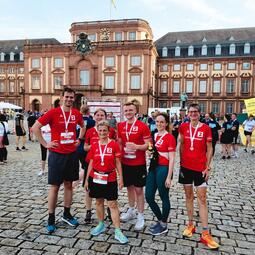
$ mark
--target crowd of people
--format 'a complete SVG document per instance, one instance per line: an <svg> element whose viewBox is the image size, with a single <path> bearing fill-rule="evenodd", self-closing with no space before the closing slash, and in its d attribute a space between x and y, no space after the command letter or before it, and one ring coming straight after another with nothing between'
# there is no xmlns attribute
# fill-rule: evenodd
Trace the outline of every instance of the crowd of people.
<svg viewBox="0 0 255 255"><path fill-rule="evenodd" d="M196 230L193 218L194 210L194 190L197 197L202 231L200 241L212 249L216 249L220 246L212 237L209 231L208 224L207 190L212 160L215 153L215 148L218 141L222 144L222 159L229 159L233 156L238 158L237 149L239 128L240 124L235 113L231 115L226 114L222 123L211 113L202 115L198 104L188 105L186 117L175 114L171 118L168 113L154 112L149 116L138 116L137 107L132 102L124 103L123 108L124 121L118 123L112 113L107 113L103 108L96 109L92 118L88 105L83 105L79 111L73 107L75 92L67 86L62 93L61 104L43 114L29 113L27 117L29 138L33 143L36 139L40 142L42 167L38 175L44 175L46 171L45 166L48 151L48 182L50 186L48 196L48 218L47 231L51 234L57 230L55 214L60 186L64 185L64 208L62 217L63 221L73 227L79 224L78 219L73 216L71 210L73 193L76 186L82 183L84 187L86 213L84 219L86 224L90 224L92 220L93 199L95 199L96 215L98 223L90 232L94 237L108 230L105 223L106 217L112 222L115 229L114 235L116 240L123 244L128 243L128 239L121 230L121 222L128 222L135 219L134 230L141 231L145 225L144 211L146 200L157 221L149 227L150 234L157 236L167 232L171 205L170 198L177 144L180 152L180 165L178 182L183 185L186 203L188 221L183 233L184 238L190 238ZM16 151L26 151L26 135L24 116L21 111L15 115ZM4 132L8 132L8 124L3 114L0 114L0 164L5 164L7 160L7 150L3 142ZM243 124L246 139L245 152L249 152L251 145L251 135L255 128L255 118L251 115ZM118 189L127 188L127 195L128 201L127 210L120 214L118 203ZM158 203L155 198L157 190L162 203ZM107 204L105 211L105 199Z"/></svg>

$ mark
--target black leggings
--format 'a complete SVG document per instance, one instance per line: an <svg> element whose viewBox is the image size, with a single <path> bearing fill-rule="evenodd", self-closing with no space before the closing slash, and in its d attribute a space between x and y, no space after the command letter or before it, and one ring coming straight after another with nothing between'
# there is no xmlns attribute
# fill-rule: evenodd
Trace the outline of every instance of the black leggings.
<svg viewBox="0 0 255 255"><path fill-rule="evenodd" d="M41 159L42 161L46 161L47 155L47 148L46 148L40 144L41 150Z"/></svg>
<svg viewBox="0 0 255 255"><path fill-rule="evenodd" d="M4 162L2 161L7 160L7 153L8 155L6 147L2 148L0 148L0 162Z"/></svg>

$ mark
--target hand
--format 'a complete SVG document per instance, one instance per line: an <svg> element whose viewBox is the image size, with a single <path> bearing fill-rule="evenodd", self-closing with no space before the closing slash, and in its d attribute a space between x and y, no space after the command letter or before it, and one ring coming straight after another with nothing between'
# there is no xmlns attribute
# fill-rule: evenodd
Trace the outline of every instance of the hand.
<svg viewBox="0 0 255 255"><path fill-rule="evenodd" d="M205 179L205 181L208 181L210 173L210 169L211 168L207 167L206 168L202 173L202 174Z"/></svg>
<svg viewBox="0 0 255 255"><path fill-rule="evenodd" d="M121 191L124 185L123 183L123 179L119 179L119 184L118 182L119 186L119 188Z"/></svg>
<svg viewBox="0 0 255 255"><path fill-rule="evenodd" d="M131 142L127 142L126 144L126 148L129 150L131 150L136 151L137 149L137 145L135 143Z"/></svg>
<svg viewBox="0 0 255 255"><path fill-rule="evenodd" d="M80 144L80 140L78 138L77 140L75 140L74 144L77 148Z"/></svg>
<svg viewBox="0 0 255 255"><path fill-rule="evenodd" d="M57 148L59 145L58 141L56 140L49 142L46 144L46 147L47 149L52 148Z"/></svg>
<svg viewBox="0 0 255 255"><path fill-rule="evenodd" d="M171 186L171 178L169 177L167 177L165 181L165 186L166 188L170 188Z"/></svg>

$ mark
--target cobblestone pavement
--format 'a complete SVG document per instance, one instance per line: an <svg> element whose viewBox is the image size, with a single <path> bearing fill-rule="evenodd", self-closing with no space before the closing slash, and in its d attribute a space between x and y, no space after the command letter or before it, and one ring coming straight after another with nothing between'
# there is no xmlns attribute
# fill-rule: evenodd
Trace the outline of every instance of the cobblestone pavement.
<svg viewBox="0 0 255 255"><path fill-rule="evenodd" d="M171 208L170 221L168 225L169 231L165 235L154 237L148 233L148 227L155 219L147 206L145 211L146 225L142 232L134 232L134 222L130 222L120 225L129 239L129 245L120 245L113 237L113 226L109 225L106 233L92 238L89 232L91 227L84 224L85 209L83 201L84 197L82 187L77 187L74 193L72 211L81 224L76 228L69 227L60 221L57 222L57 231L52 235L48 235L45 230L45 226L47 218L47 176L40 177L36 176L40 168L40 151L38 143L27 143L29 150L25 152L15 152L14 137L10 135L11 144L8 149L9 153L7 166L0 165L0 254L80 254L87 254L91 255L98 254L144 254L148 255L189 254L201 255L206 254L254 254L255 246L255 196L254 192L255 188L254 180L255 178L254 157L240 149L238 159L221 160L219 147L216 153L212 175L209 183L210 187L208 191L209 213L209 225L213 235L221 245L218 251L210 251L202 244L198 242L201 228L198 227L197 232L190 240L183 239L181 233L184 228L186 219L185 204L182 187L177 183L178 159L176 163L176 171L174 175L173 185L170 191L171 197ZM59 196L59 201L56 213L57 219L61 218L63 206L63 190L61 189ZM126 190L122 190L119 199L120 208L124 212L127 201ZM198 222L198 210L194 219ZM95 218L92 225L96 224Z"/></svg>

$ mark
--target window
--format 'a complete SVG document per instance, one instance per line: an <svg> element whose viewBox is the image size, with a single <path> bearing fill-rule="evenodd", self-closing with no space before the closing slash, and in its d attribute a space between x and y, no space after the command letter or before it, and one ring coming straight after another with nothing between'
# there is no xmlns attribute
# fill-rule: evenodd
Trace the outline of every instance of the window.
<svg viewBox="0 0 255 255"><path fill-rule="evenodd" d="M233 103L226 103L226 113L233 113Z"/></svg>
<svg viewBox="0 0 255 255"><path fill-rule="evenodd" d="M14 61L14 53L12 52L10 52L10 61Z"/></svg>
<svg viewBox="0 0 255 255"><path fill-rule="evenodd" d="M208 46L204 45L202 47L201 55L203 56L207 55L207 47Z"/></svg>
<svg viewBox="0 0 255 255"><path fill-rule="evenodd" d="M181 69L181 65L179 64L174 64L173 69L175 71L180 71Z"/></svg>
<svg viewBox="0 0 255 255"><path fill-rule="evenodd" d="M5 72L5 68L1 67L0 68L0 74L4 74Z"/></svg>
<svg viewBox="0 0 255 255"><path fill-rule="evenodd" d="M13 81L9 81L9 91L10 93L14 93L15 91L15 82Z"/></svg>
<svg viewBox="0 0 255 255"><path fill-rule="evenodd" d="M139 75L131 75L131 79L129 80L131 80L130 87L132 89L140 89L141 87L141 76Z"/></svg>
<svg viewBox="0 0 255 255"><path fill-rule="evenodd" d="M18 69L18 73L21 74L25 73L24 72L24 67L19 67Z"/></svg>
<svg viewBox="0 0 255 255"><path fill-rule="evenodd" d="M115 32L115 41L122 41L122 32Z"/></svg>
<svg viewBox="0 0 255 255"><path fill-rule="evenodd" d="M230 44L229 51L230 56L231 55L235 54L235 44Z"/></svg>
<svg viewBox="0 0 255 255"><path fill-rule="evenodd" d="M187 71L193 71L194 69L194 64L187 64Z"/></svg>
<svg viewBox="0 0 255 255"><path fill-rule="evenodd" d="M220 93L221 89L221 80L213 80L213 93Z"/></svg>
<svg viewBox="0 0 255 255"><path fill-rule="evenodd" d="M207 64L203 63L201 64L200 65L200 70L207 70Z"/></svg>
<svg viewBox="0 0 255 255"><path fill-rule="evenodd" d="M161 88L160 89L161 93L167 93L168 90L167 85L167 81L161 81Z"/></svg>
<svg viewBox="0 0 255 255"><path fill-rule="evenodd" d="M105 66L108 67L114 67L115 63L114 64L115 60L114 62L114 57L110 56L111 57L105 57Z"/></svg>
<svg viewBox="0 0 255 255"><path fill-rule="evenodd" d="M40 89L40 76L37 75L33 75L31 78L31 85L32 89Z"/></svg>
<svg viewBox="0 0 255 255"><path fill-rule="evenodd" d="M241 82L241 93L249 93L249 80L247 79L242 79Z"/></svg>
<svg viewBox="0 0 255 255"><path fill-rule="evenodd" d="M0 57L0 61L4 62L2 61L4 61L5 53L1 52Z"/></svg>
<svg viewBox="0 0 255 255"><path fill-rule="evenodd" d="M90 34L89 33L88 38L91 42L95 42L96 40L96 34Z"/></svg>
<svg viewBox="0 0 255 255"><path fill-rule="evenodd" d="M234 93L235 85L235 79L227 79L226 93Z"/></svg>
<svg viewBox="0 0 255 255"><path fill-rule="evenodd" d="M192 45L188 47L188 56L193 56L194 54L194 47Z"/></svg>
<svg viewBox="0 0 255 255"><path fill-rule="evenodd" d="M63 84L63 76L61 75L58 75L54 76L54 89L61 89L61 87Z"/></svg>
<svg viewBox="0 0 255 255"><path fill-rule="evenodd" d="M39 58L36 58L32 59L32 68L40 68L40 59Z"/></svg>
<svg viewBox="0 0 255 255"><path fill-rule="evenodd" d="M206 93L207 81L205 80L200 80L199 83L199 93Z"/></svg>
<svg viewBox="0 0 255 255"><path fill-rule="evenodd" d="M167 101L159 101L159 108L167 108Z"/></svg>
<svg viewBox="0 0 255 255"><path fill-rule="evenodd" d="M172 107L180 107L180 102L173 102L172 105Z"/></svg>
<svg viewBox="0 0 255 255"><path fill-rule="evenodd" d="M114 89L115 85L115 77L112 75L106 75L105 78L105 84L104 88L107 89Z"/></svg>
<svg viewBox="0 0 255 255"><path fill-rule="evenodd" d="M89 70L81 70L80 73L80 83L81 85L85 85L86 86L90 84L90 75Z"/></svg>
<svg viewBox="0 0 255 255"><path fill-rule="evenodd" d="M214 63L214 70L221 70L222 68L222 67L221 63Z"/></svg>
<svg viewBox="0 0 255 255"><path fill-rule="evenodd" d="M219 113L220 111L219 102L213 102L212 105L212 112L215 113Z"/></svg>
<svg viewBox="0 0 255 255"><path fill-rule="evenodd" d="M180 91L180 81L178 80L174 80L173 83L173 93L179 93Z"/></svg>
<svg viewBox="0 0 255 255"><path fill-rule="evenodd" d="M243 113L243 111L246 107L245 108L245 103L244 102L240 102L240 111L238 112Z"/></svg>
<svg viewBox="0 0 255 255"><path fill-rule="evenodd" d="M5 84L3 80L0 80L0 92L5 92Z"/></svg>
<svg viewBox="0 0 255 255"><path fill-rule="evenodd" d="M186 83L186 93L192 93L193 91L193 80L187 80Z"/></svg>
<svg viewBox="0 0 255 255"><path fill-rule="evenodd" d="M54 67L57 68L62 68L63 66L63 59L61 58L55 58L54 61Z"/></svg>
<svg viewBox="0 0 255 255"><path fill-rule="evenodd" d="M131 56L131 66L141 66L141 56Z"/></svg>
<svg viewBox="0 0 255 255"><path fill-rule="evenodd" d="M169 65L166 64L162 65L162 71L168 71L168 66Z"/></svg>
<svg viewBox="0 0 255 255"><path fill-rule="evenodd" d="M215 55L221 55L221 45L219 44L217 44L215 48Z"/></svg>
<svg viewBox="0 0 255 255"><path fill-rule="evenodd" d="M181 47L177 46L175 48L175 56L180 56L180 48Z"/></svg>
<svg viewBox="0 0 255 255"><path fill-rule="evenodd" d="M19 60L22 61L24 61L24 53L22 52L20 52L19 56Z"/></svg>
<svg viewBox="0 0 255 255"><path fill-rule="evenodd" d="M236 68L236 64L234 62L230 62L229 64L228 62L228 70L235 70Z"/></svg>
<svg viewBox="0 0 255 255"><path fill-rule="evenodd" d="M200 102L198 103L200 108L201 113L206 113L207 112L206 107L206 103L204 102Z"/></svg>
<svg viewBox="0 0 255 255"><path fill-rule="evenodd" d="M243 70L250 70L251 66L250 62L243 62L242 67Z"/></svg>
<svg viewBox="0 0 255 255"><path fill-rule="evenodd" d="M250 54L250 43L245 43L244 48L244 54Z"/></svg>
<svg viewBox="0 0 255 255"><path fill-rule="evenodd" d="M8 73L11 74L15 74L15 68L13 67L9 67L8 69Z"/></svg>
<svg viewBox="0 0 255 255"><path fill-rule="evenodd" d="M167 57L168 55L168 48L167 47L163 47L162 50L162 57Z"/></svg>
<svg viewBox="0 0 255 255"><path fill-rule="evenodd" d="M136 32L129 32L129 40L136 40Z"/></svg>

